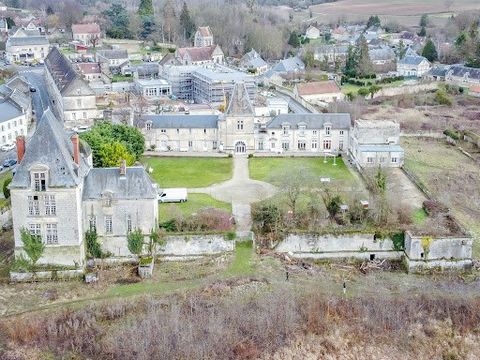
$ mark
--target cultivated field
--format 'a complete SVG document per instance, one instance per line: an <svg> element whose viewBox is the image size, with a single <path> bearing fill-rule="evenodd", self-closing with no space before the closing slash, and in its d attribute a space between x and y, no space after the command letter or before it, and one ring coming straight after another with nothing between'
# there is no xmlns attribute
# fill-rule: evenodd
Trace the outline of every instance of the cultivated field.
<svg viewBox="0 0 480 360"><path fill-rule="evenodd" d="M153 179L161 188L176 187L183 187L192 188L205 187L228 180L232 177L232 169L233 163L231 158L217 158L195 157L146 157L141 161L152 167L153 171L151 175Z"/></svg>
<svg viewBox="0 0 480 360"><path fill-rule="evenodd" d="M312 10L317 20L329 23L337 21L338 19L355 20L362 20L366 19L371 15L379 15L382 21L390 20L394 20L403 25L408 26L417 26L422 14L428 14L431 22L438 25L445 23L448 18L453 14L474 9L480 9L479 1L475 0L457 0L453 1L431 0L418 1L414 0L396 0L392 1L374 0L340 0L336 2L317 5L311 7Z"/></svg>

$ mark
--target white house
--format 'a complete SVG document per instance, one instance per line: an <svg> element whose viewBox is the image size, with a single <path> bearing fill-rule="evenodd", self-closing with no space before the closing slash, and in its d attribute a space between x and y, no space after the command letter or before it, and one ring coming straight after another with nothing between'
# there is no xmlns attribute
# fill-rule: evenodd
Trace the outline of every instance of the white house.
<svg viewBox="0 0 480 360"><path fill-rule="evenodd" d="M408 54L397 61L397 72L399 76L412 77L421 77L429 71L431 67L430 63L425 57L417 55L408 55Z"/></svg>
<svg viewBox="0 0 480 360"><path fill-rule="evenodd" d="M0 100L0 146L14 143L17 136L27 135L28 125L27 112L9 97Z"/></svg>
<svg viewBox="0 0 480 360"><path fill-rule="evenodd" d="M320 30L317 28L313 26L309 26L306 31L305 36L307 38L312 40L317 39L320 37Z"/></svg>
<svg viewBox="0 0 480 360"><path fill-rule="evenodd" d="M6 58L11 62L43 62L49 51L50 45L46 36L45 36L39 34L34 36L10 36L7 40L5 46Z"/></svg>
<svg viewBox="0 0 480 360"><path fill-rule="evenodd" d="M295 95L302 98L306 101L316 104L324 106L332 102L340 101L344 99L344 95L339 87L333 79L328 81L322 81L306 83L297 84L294 90Z"/></svg>
<svg viewBox="0 0 480 360"><path fill-rule="evenodd" d="M404 160L404 151L400 144L400 125L393 121L382 121L356 120L351 135L350 145L351 143L350 154L359 167L399 167L403 166Z"/></svg>
<svg viewBox="0 0 480 360"><path fill-rule="evenodd" d="M164 79L159 78L155 79L135 79L135 87L138 93L143 95L146 99L158 99L162 97L169 97L172 93L172 86Z"/></svg>
<svg viewBox="0 0 480 360"><path fill-rule="evenodd" d="M72 34L73 40L78 42L88 47L92 46L94 47L101 46L102 42L102 36L100 28L98 24L94 23L88 23L84 24L72 24Z"/></svg>

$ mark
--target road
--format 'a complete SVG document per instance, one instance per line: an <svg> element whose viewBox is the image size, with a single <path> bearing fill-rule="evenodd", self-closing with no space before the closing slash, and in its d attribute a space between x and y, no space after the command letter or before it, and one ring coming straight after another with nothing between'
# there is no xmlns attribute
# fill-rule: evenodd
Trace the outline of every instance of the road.
<svg viewBox="0 0 480 360"><path fill-rule="evenodd" d="M312 113L308 109L303 106L298 102L293 99L287 95L284 94L277 91L275 91L277 97L279 97L287 101L288 103L289 109L294 113Z"/></svg>
<svg viewBox="0 0 480 360"><path fill-rule="evenodd" d="M42 116L44 111L50 106L50 101L45 82L44 75L44 66L32 68L33 67L24 67L18 68L18 72L21 76L25 77L32 87L34 87L37 91L32 93L33 110L35 111L36 116L37 120L40 120Z"/></svg>

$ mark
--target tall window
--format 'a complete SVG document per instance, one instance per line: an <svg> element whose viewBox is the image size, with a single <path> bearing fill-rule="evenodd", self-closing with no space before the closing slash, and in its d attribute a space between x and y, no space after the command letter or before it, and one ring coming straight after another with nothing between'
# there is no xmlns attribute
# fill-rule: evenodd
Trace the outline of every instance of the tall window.
<svg viewBox="0 0 480 360"><path fill-rule="evenodd" d="M49 244L58 244L58 237L57 228L57 224L47 224L46 227L46 243Z"/></svg>
<svg viewBox="0 0 480 360"><path fill-rule="evenodd" d="M76 101L78 109L79 108L83 107L82 106L82 100L81 99L77 99Z"/></svg>
<svg viewBox="0 0 480 360"><path fill-rule="evenodd" d="M317 140L312 140L312 144L311 145L312 149L317 149L318 145Z"/></svg>
<svg viewBox="0 0 480 360"><path fill-rule="evenodd" d="M132 222L131 215L127 215L126 224L127 229L127 233L130 233L132 230Z"/></svg>
<svg viewBox="0 0 480 360"><path fill-rule="evenodd" d="M39 203L38 196L28 196L28 211L30 216L36 216L40 215L39 207Z"/></svg>
<svg viewBox="0 0 480 360"><path fill-rule="evenodd" d="M191 141L188 141L188 147L191 148L193 147L193 141L189 140Z"/></svg>
<svg viewBox="0 0 480 360"><path fill-rule="evenodd" d="M237 123L237 130L243 130L244 128L244 121L242 120L238 120Z"/></svg>
<svg viewBox="0 0 480 360"><path fill-rule="evenodd" d="M45 198L45 214L48 215L53 216L51 215L56 215L56 203L55 196L53 195L46 195Z"/></svg>
<svg viewBox="0 0 480 360"><path fill-rule="evenodd" d="M344 142L343 140L339 140L339 150L342 151L343 151L344 146Z"/></svg>
<svg viewBox="0 0 480 360"><path fill-rule="evenodd" d="M323 143L323 149L326 150L330 150L331 148L331 140L324 140Z"/></svg>
<svg viewBox="0 0 480 360"><path fill-rule="evenodd" d="M287 126L283 126L283 133L284 135L288 135L289 127Z"/></svg>
<svg viewBox="0 0 480 360"><path fill-rule="evenodd" d="M34 187L35 191L46 191L46 173L44 172L35 172L34 174L33 172L34 182Z"/></svg>
<svg viewBox="0 0 480 360"><path fill-rule="evenodd" d="M299 126L299 135L302 136L305 134L305 126L301 125L303 126Z"/></svg>
<svg viewBox="0 0 480 360"><path fill-rule="evenodd" d="M218 144L216 140L214 140L212 146L213 150L216 150L218 146Z"/></svg>
<svg viewBox="0 0 480 360"><path fill-rule="evenodd" d="M96 231L96 217L94 216L90 216L89 219L89 227L90 231Z"/></svg>
<svg viewBox="0 0 480 360"><path fill-rule="evenodd" d="M29 230L31 235L37 236L41 236L41 225L39 224L29 224Z"/></svg>
<svg viewBox="0 0 480 360"><path fill-rule="evenodd" d="M146 125L146 130L149 131L150 131L152 127L152 123L151 122L147 122Z"/></svg>
<svg viewBox="0 0 480 360"><path fill-rule="evenodd" d="M287 141L283 141L282 144L282 148L284 151L288 151L289 149L289 142Z"/></svg>
<svg viewBox="0 0 480 360"><path fill-rule="evenodd" d="M105 233L110 234L114 231L113 230L112 216L105 216Z"/></svg>
<svg viewBox="0 0 480 360"><path fill-rule="evenodd" d="M325 131L326 135L330 135L331 133L331 128L330 126L326 126L325 129Z"/></svg>
<svg viewBox="0 0 480 360"><path fill-rule="evenodd" d="M299 140L298 143L298 150L305 150L306 148L306 142L303 140Z"/></svg>
<svg viewBox="0 0 480 360"><path fill-rule="evenodd" d="M258 150L264 150L264 143L263 141L259 141L258 144Z"/></svg>

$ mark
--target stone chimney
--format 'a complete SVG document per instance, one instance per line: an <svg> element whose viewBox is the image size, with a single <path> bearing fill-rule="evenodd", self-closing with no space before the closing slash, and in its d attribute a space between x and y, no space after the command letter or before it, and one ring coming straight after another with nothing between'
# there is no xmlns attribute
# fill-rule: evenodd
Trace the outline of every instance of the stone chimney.
<svg viewBox="0 0 480 360"><path fill-rule="evenodd" d="M120 169L120 175L121 177L125 177L126 175L127 168L126 161L127 160L121 160L120 166L119 171Z"/></svg>
<svg viewBox="0 0 480 360"><path fill-rule="evenodd" d="M21 135L23 136L19 136L16 138L17 154L17 161L19 164L22 160L24 156L25 152L25 146L26 142L25 140L25 136Z"/></svg>
<svg viewBox="0 0 480 360"><path fill-rule="evenodd" d="M79 138L78 134L74 134L71 138L71 139L73 146L73 158L74 162L78 165L80 165L80 153Z"/></svg>

